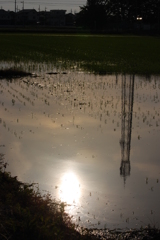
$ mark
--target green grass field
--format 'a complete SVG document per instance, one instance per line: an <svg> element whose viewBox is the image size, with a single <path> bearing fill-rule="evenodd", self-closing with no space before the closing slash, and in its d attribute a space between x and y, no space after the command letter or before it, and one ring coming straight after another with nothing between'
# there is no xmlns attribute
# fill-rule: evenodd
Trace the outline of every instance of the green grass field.
<svg viewBox="0 0 160 240"><path fill-rule="evenodd" d="M141 74L160 74L160 40L158 37L136 36L110 36L78 35L66 35L32 34L0 34L0 61L15 62L22 62L26 63L30 62L41 63L52 63L57 66L61 65L66 69L76 64L81 69L98 73L118 73Z"/></svg>

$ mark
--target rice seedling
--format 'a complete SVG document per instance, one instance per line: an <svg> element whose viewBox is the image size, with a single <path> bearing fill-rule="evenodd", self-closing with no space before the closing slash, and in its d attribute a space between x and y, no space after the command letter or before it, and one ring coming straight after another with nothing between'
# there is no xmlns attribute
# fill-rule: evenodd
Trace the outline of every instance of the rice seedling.
<svg viewBox="0 0 160 240"><path fill-rule="evenodd" d="M72 35L68 36L64 35L30 34L4 34L0 33L0 61L11 62L15 61L15 64L19 62L26 63L34 62L35 63L52 63L58 68L66 69L72 67L76 64L79 68L101 74L112 73L123 73L152 74L160 74L160 42L158 38L154 37L146 37L120 36L116 37L112 36L89 36L86 38L80 35Z"/></svg>

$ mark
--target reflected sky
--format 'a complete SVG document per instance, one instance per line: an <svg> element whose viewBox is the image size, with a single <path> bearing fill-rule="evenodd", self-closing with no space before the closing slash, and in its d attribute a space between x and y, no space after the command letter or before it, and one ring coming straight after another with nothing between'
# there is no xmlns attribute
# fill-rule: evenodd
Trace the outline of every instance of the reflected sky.
<svg viewBox="0 0 160 240"><path fill-rule="evenodd" d="M69 72L65 74L50 75L45 73L36 78L25 78L8 82L4 80L0 80L0 151L5 154L5 159L9 164L8 169L13 175L17 175L20 180L27 182L38 182L41 190L47 190L55 197L67 203L67 211L74 216L74 221L82 226L103 228L104 227L114 228L121 227L136 227L143 226L154 221L159 223L160 177L159 147L160 137L160 104L159 100L160 88L160 79L155 76L148 78L136 76L101 76L78 72ZM127 166L128 162L130 166L129 174L121 174L121 167ZM134 85L130 85L134 78ZM123 159L123 153L127 153Z"/></svg>

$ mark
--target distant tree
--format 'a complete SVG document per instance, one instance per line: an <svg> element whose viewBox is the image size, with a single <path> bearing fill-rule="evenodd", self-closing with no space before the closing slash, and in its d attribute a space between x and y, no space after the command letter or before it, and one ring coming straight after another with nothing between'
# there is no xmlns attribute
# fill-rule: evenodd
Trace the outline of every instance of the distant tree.
<svg viewBox="0 0 160 240"><path fill-rule="evenodd" d="M83 24L92 29L101 29L105 26L106 22L106 7L105 2L107 1L93 0L87 0L87 2L85 6L80 7L81 10L80 11L78 18L79 22Z"/></svg>
<svg viewBox="0 0 160 240"><path fill-rule="evenodd" d="M137 7L139 7L138 10L140 13L142 17L144 22L149 23L156 23L158 21L159 15L160 1L158 0L143 0L140 6Z"/></svg>
<svg viewBox="0 0 160 240"><path fill-rule="evenodd" d="M129 0L128 9L128 19L136 20L138 16L139 17L142 17L144 23L145 22L152 23L157 21L158 17L158 12L160 1L160 0Z"/></svg>
<svg viewBox="0 0 160 240"><path fill-rule="evenodd" d="M160 24L160 0L87 0L86 5L80 7L80 11L77 15L77 23L88 27L94 29L102 29L106 27L108 22L118 23L123 22L129 23L133 23L137 21L137 17L141 17L142 18L144 23L159 24Z"/></svg>

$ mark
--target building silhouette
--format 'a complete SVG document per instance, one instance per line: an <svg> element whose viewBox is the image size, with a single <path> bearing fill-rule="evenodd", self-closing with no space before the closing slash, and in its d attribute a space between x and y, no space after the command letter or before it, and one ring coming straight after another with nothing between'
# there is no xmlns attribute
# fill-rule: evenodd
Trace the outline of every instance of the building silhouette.
<svg viewBox="0 0 160 240"><path fill-rule="evenodd" d="M66 10L56 10L56 9L48 11L38 11L38 12L34 9L23 9L19 11L14 12L12 11L6 11L2 9L0 9L0 26L11 25L28 25L37 26L37 25L57 27L72 26L74 26L75 22L75 15L71 14L66 14Z"/></svg>

